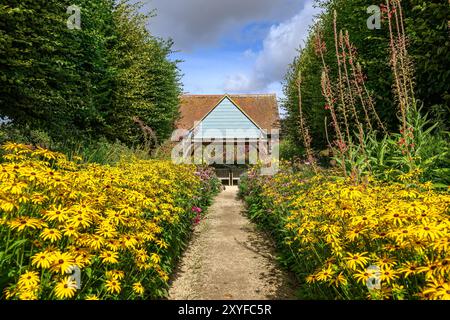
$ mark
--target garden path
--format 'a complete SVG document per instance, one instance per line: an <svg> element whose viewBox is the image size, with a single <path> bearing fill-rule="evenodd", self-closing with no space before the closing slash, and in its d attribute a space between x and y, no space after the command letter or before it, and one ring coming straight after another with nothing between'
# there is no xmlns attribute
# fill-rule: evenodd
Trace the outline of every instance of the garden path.
<svg viewBox="0 0 450 320"><path fill-rule="evenodd" d="M272 243L264 233L258 230L254 224L244 215L245 209L243 204L237 197L237 187L227 186L216 198L205 219L196 226L193 237L186 251L181 259L178 269L175 274L169 293L169 299L178 300L200 300L227 299L231 300L250 299L254 300L277 299L294 299L293 281L285 272L280 269L274 257L274 248Z"/></svg>

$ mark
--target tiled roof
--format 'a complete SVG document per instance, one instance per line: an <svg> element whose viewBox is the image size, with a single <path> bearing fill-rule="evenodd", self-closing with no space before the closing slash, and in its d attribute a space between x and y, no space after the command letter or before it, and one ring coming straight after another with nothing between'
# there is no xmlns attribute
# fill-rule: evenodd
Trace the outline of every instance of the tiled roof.
<svg viewBox="0 0 450 320"><path fill-rule="evenodd" d="M279 120L279 115L277 102L275 94L250 94L246 95L181 95L180 118L177 123L177 129L192 129L196 121L201 121L208 113L214 109L225 96L229 97L252 121L262 129L268 130L275 129L279 129L280 125Z"/></svg>

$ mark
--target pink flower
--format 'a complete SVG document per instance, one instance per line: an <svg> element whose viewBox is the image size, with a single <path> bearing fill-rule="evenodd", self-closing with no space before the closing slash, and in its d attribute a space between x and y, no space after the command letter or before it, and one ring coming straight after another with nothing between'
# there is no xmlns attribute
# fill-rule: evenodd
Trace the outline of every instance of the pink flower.
<svg viewBox="0 0 450 320"><path fill-rule="evenodd" d="M200 214L196 214L198 215L194 218L193 222L195 226L196 225L200 223L201 219L201 215Z"/></svg>
<svg viewBox="0 0 450 320"><path fill-rule="evenodd" d="M198 207L194 206L192 208L193 213L194 212L201 213L202 211L202 209Z"/></svg>

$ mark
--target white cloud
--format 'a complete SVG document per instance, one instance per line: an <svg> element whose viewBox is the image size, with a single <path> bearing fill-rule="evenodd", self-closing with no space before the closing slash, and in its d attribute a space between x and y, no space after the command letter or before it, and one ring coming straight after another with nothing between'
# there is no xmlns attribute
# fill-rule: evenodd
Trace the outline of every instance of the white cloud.
<svg viewBox="0 0 450 320"><path fill-rule="evenodd" d="M254 59L258 56L257 55L253 50L249 49L248 48L245 52L244 50L243 57L246 59Z"/></svg>
<svg viewBox="0 0 450 320"><path fill-rule="evenodd" d="M314 16L320 12L320 9L313 7L313 0L308 0L305 4L304 8L295 16L279 24L272 26L268 34L264 40L262 50L256 53L253 66L247 74L243 73L232 74L227 76L224 86L227 92L260 92L267 91L271 88L277 87L277 85L283 78L288 66L297 54L297 50L307 38L309 31L309 27L313 22ZM243 56L250 56L247 52Z"/></svg>
<svg viewBox="0 0 450 320"><path fill-rule="evenodd" d="M191 0L146 0L146 10L156 8L157 16L150 20L149 30L155 35L166 38L171 37L175 42L176 49L188 51L200 45L210 45L216 42L225 34L234 34L238 35L242 27L255 21L281 21L288 18L292 12L300 9L304 0Z"/></svg>

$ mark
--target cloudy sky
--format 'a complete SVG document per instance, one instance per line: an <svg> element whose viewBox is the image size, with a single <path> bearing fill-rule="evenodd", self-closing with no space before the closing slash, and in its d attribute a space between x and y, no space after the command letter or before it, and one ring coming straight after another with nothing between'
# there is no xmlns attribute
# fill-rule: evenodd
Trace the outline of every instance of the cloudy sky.
<svg viewBox="0 0 450 320"><path fill-rule="evenodd" d="M288 65L293 59L299 46L306 40L308 29L319 9L313 7L313 0L146 0L146 9L156 9L157 16L150 22L149 29L156 36L173 39L175 43L174 49L178 51L172 58L185 60L180 66L184 75L183 80L185 92L196 94L221 93L276 93L281 96L281 83Z"/></svg>

